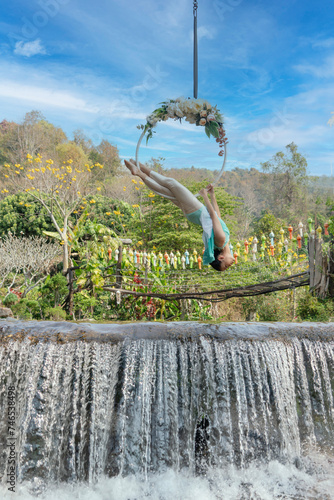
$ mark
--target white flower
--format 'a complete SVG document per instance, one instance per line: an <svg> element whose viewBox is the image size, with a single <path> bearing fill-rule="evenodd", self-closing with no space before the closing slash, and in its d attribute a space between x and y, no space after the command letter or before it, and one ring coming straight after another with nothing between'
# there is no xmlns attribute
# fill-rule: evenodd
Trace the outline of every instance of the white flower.
<svg viewBox="0 0 334 500"><path fill-rule="evenodd" d="M202 99L188 99L181 103L180 104L181 107L189 112L198 113L203 110L205 104L208 110L212 106L206 101Z"/></svg>
<svg viewBox="0 0 334 500"><path fill-rule="evenodd" d="M187 122L193 124L197 123L203 126L212 121L216 121L217 122L222 121L222 117L216 107L212 108L211 104L207 101L203 99L187 99L182 96L172 101L167 99L166 104L166 110L165 114L157 115L155 110L147 117L147 121L152 129L159 121L165 121L171 118L176 120L184 117Z"/></svg>
<svg viewBox="0 0 334 500"><path fill-rule="evenodd" d="M174 109L172 108L172 104L168 106L167 109L167 114L169 118L174 118Z"/></svg>
<svg viewBox="0 0 334 500"><path fill-rule="evenodd" d="M181 109L178 103L171 103L168 107L168 115L171 117L175 117L175 115L180 118L184 117L184 113Z"/></svg>
<svg viewBox="0 0 334 500"><path fill-rule="evenodd" d="M194 112L193 101L193 99L187 99L182 102L180 102L179 106L182 111L186 114L193 112Z"/></svg>
<svg viewBox="0 0 334 500"><path fill-rule="evenodd" d="M196 123L197 118L196 115L192 114L189 113L186 117L186 121L187 121L192 124Z"/></svg>
<svg viewBox="0 0 334 500"><path fill-rule="evenodd" d="M197 98L196 103L202 106L203 108L205 104L207 109L211 109L212 107L210 103L206 100L202 99L198 99Z"/></svg>
<svg viewBox="0 0 334 500"><path fill-rule="evenodd" d="M175 110L175 114L180 118L184 117L184 113L180 108L179 106L176 106Z"/></svg>
<svg viewBox="0 0 334 500"><path fill-rule="evenodd" d="M179 103L179 108L181 109L185 116L189 111L189 107L188 109L187 103L186 101Z"/></svg>
<svg viewBox="0 0 334 500"><path fill-rule="evenodd" d="M156 125L156 124L159 120L159 119L156 115L152 114L147 117L147 122L151 124L152 126Z"/></svg>

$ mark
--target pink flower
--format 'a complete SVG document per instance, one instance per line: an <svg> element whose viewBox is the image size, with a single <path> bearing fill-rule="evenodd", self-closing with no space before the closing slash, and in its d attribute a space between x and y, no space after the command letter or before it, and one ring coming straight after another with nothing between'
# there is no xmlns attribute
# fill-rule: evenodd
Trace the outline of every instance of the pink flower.
<svg viewBox="0 0 334 500"><path fill-rule="evenodd" d="M202 110L200 113L200 117L202 118L206 118L207 116L207 111L206 110Z"/></svg>
<svg viewBox="0 0 334 500"><path fill-rule="evenodd" d="M215 114L210 114L207 116L207 120L210 121L215 121L216 119L214 115Z"/></svg>
<svg viewBox="0 0 334 500"><path fill-rule="evenodd" d="M201 118L199 122L199 125L203 126L206 125L206 119L205 118Z"/></svg>

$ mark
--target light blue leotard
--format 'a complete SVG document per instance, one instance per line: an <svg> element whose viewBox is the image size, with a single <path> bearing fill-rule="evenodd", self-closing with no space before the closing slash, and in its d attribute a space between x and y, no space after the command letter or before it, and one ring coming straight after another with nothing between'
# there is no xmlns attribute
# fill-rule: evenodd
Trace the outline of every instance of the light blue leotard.
<svg viewBox="0 0 334 500"><path fill-rule="evenodd" d="M214 253L215 249L221 250L225 247L228 242L230 237L230 233L228 228L223 220L219 218L221 225L226 237L225 243L222 248L217 247L214 243L214 236L212 220L208 211L204 204L201 208L196 211L186 215L186 217L189 221L199 225L203 227L203 233L202 237L205 249L203 256L203 264L205 265L209 264L215 260Z"/></svg>

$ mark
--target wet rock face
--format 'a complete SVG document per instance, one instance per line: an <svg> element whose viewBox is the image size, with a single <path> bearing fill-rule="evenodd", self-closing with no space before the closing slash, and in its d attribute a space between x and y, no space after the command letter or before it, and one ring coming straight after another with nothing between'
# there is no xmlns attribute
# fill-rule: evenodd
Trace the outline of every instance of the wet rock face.
<svg viewBox="0 0 334 500"><path fill-rule="evenodd" d="M0 307L0 318L14 317L13 316L13 314L10 308L2 307Z"/></svg>
<svg viewBox="0 0 334 500"><path fill-rule="evenodd" d="M303 323L259 322L228 322L217 324L210 324L198 322L149 322L92 324L61 321L25 321L15 320L10 317L2 319L0 315L0 345L8 339L21 341L26 338L37 343L47 341L61 343L75 342L79 341L105 343L114 343L132 340L163 340L191 342L203 337L213 340L221 341L234 340L245 340L265 342L271 340L286 342L296 338L302 340L323 341L327 342L334 341L334 323L318 323L307 322Z"/></svg>
<svg viewBox="0 0 334 500"><path fill-rule="evenodd" d="M108 340L73 340L80 333L74 329L70 337L62 337L56 342L30 334L39 325L10 320L2 322L13 326L0 347L0 415L7 415L9 394L16 402L17 461L18 481L32 481L36 478L48 484L59 481L94 481L103 476L124 476L186 470L193 475L205 475L208 470L218 468L226 470L231 465L244 468L256 463L266 464L274 461L301 466L309 448L324 449L329 458L334 452L333 432L334 422L332 383L334 379L334 341L285 336L284 340L269 336L262 324L259 329L265 333L261 340L255 337L256 327L248 330L249 339L240 338L239 325L227 325L216 334L185 337L180 334L180 325L173 328L176 338L150 338L151 332L143 332L144 325L136 332L133 325L128 325L129 334L122 339L111 325L93 325L101 337L107 336ZM0 417L0 448L8 453L8 420ZM0 454L0 476L5 477L8 460L7 454ZM63 328L64 324L50 322L48 334ZM118 341L110 341L110 327L117 335ZM20 333L23 325L30 333L28 337ZM197 331L204 328L210 331L210 325L198 325ZM132 338L145 333L146 338ZM87 326L81 335L90 333ZM330 332L323 332L325 340Z"/></svg>
<svg viewBox="0 0 334 500"><path fill-rule="evenodd" d="M192 500L207 498L298 498L331 499L334 457L334 324L308 323L223 323L219 324L187 323L79 324L63 322L21 321L9 317L0 321L0 477L6 477L11 448L8 444L8 408L15 407L15 429L18 485L27 482L33 495L19 497L32 499L58 482L95 484L90 498L97 500L95 485L109 477L122 481L122 491L133 491L134 480L148 488L143 495L132 493L131 498L142 500L165 498L177 474L183 474L179 488L185 495L175 494L167 498L189 498L189 484L195 484L199 495L191 495ZM326 483L326 494L312 488L318 476L319 489ZM209 483L207 494L202 494L203 480ZM114 490L106 485L105 499ZM161 483L162 474L167 474L167 483ZM160 492L151 492L155 481ZM58 498L68 498L68 485L65 493ZM310 494L304 494L304 487L310 488Z"/></svg>

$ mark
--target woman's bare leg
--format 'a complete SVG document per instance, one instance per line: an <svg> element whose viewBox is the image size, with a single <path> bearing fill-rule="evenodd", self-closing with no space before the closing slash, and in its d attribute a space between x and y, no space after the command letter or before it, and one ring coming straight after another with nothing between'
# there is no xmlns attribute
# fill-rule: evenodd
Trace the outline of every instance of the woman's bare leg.
<svg viewBox="0 0 334 500"><path fill-rule="evenodd" d="M193 213L204 206L189 190L173 178L170 178L160 174L140 164L141 170L139 170L135 163L126 161L125 164L133 174L139 176L150 189L174 202L185 214Z"/></svg>
<svg viewBox="0 0 334 500"><path fill-rule="evenodd" d="M193 213L203 207L203 204L184 186L174 179L169 177L166 177L154 171L151 171L150 176L151 178L165 188L168 188L172 194L178 202L182 210L185 214Z"/></svg>
<svg viewBox="0 0 334 500"><path fill-rule="evenodd" d="M131 171L132 175L140 177L147 186L150 189L159 195L168 199L173 202L178 206L180 205L174 202L177 201L172 192L167 188L163 186L155 181L149 176L150 170L147 166L145 169L145 173L142 168L140 170L133 161L129 161L125 160L125 164L127 168ZM141 167L144 166L140 164Z"/></svg>

